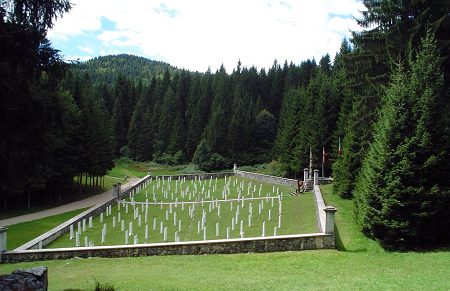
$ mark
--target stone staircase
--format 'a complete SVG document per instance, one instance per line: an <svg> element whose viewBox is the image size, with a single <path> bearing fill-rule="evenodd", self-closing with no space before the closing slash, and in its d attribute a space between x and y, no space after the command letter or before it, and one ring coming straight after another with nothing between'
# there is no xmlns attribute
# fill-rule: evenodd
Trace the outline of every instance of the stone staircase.
<svg viewBox="0 0 450 291"><path fill-rule="evenodd" d="M314 187L314 183L313 179L309 179L305 182L307 183L304 185L305 192L312 191L313 191Z"/></svg>

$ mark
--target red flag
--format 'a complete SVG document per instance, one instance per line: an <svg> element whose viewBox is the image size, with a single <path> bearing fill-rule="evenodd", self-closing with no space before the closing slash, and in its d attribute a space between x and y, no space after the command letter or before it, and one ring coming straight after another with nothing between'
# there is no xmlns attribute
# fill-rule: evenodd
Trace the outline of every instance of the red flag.
<svg viewBox="0 0 450 291"><path fill-rule="evenodd" d="M323 164L326 164L326 158L325 149L323 146Z"/></svg>

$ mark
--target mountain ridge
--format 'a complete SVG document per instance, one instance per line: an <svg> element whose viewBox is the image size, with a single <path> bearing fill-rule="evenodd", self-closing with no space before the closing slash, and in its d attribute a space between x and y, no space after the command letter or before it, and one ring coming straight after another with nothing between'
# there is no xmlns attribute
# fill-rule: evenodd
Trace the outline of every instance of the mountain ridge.
<svg viewBox="0 0 450 291"><path fill-rule="evenodd" d="M162 78L166 70L169 70L170 75L173 76L177 72L183 70L164 62L152 60L144 57L127 54L119 54L115 55L99 56L84 62L78 63L75 70L82 74L88 73L93 83L102 82L110 85L114 83L120 74L122 74L135 81L136 83L140 81L147 86L153 77Z"/></svg>

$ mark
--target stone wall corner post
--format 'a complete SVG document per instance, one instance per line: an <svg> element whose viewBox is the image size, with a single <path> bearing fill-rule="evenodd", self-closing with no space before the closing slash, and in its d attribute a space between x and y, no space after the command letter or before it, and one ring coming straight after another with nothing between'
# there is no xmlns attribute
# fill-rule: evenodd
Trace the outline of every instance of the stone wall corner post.
<svg viewBox="0 0 450 291"><path fill-rule="evenodd" d="M314 185L319 185L319 171L320 170L316 169L314 171Z"/></svg>
<svg viewBox="0 0 450 291"><path fill-rule="evenodd" d="M332 206L328 206L323 210L327 213L326 214L325 233L332 235L330 236L325 238L325 246L328 248L335 248L335 237L334 224L334 220L335 212L338 210L334 207Z"/></svg>
<svg viewBox="0 0 450 291"><path fill-rule="evenodd" d="M121 200L121 183L119 182L114 184L113 185L113 196L116 197L117 200Z"/></svg>
<svg viewBox="0 0 450 291"><path fill-rule="evenodd" d="M308 179L309 177L309 172L308 168L304 168L304 175L303 180L305 184Z"/></svg>
<svg viewBox="0 0 450 291"><path fill-rule="evenodd" d="M5 227L0 226L0 263L2 262L1 257L3 252L6 251L7 245L7 230L9 230Z"/></svg>
<svg viewBox="0 0 450 291"><path fill-rule="evenodd" d="M237 169L237 164L234 164L233 172L236 173Z"/></svg>

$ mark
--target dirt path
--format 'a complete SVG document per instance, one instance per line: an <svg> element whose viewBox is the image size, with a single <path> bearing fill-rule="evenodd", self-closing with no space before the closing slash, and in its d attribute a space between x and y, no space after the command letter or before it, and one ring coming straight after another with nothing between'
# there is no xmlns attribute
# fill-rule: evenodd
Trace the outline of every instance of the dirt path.
<svg viewBox="0 0 450 291"><path fill-rule="evenodd" d="M0 220L0 226L7 226L39 219L60 214L80 209L89 207L106 202L112 197L112 189L99 194L79 201L77 201L50 209L39 212L23 215L7 219ZM129 188L140 180L140 178L130 178L128 183L122 186L122 190Z"/></svg>

